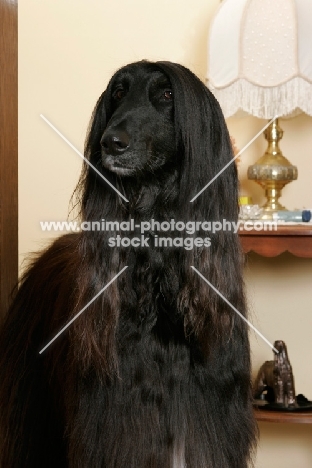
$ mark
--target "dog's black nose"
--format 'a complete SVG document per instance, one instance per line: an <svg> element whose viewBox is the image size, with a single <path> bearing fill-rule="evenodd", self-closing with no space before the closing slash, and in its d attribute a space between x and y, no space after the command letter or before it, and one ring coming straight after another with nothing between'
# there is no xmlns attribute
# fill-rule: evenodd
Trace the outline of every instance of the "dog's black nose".
<svg viewBox="0 0 312 468"><path fill-rule="evenodd" d="M118 131L114 130L116 131L111 131L105 132L101 140L101 144L106 154L116 156L121 154L127 150L130 144L130 138L126 131Z"/></svg>

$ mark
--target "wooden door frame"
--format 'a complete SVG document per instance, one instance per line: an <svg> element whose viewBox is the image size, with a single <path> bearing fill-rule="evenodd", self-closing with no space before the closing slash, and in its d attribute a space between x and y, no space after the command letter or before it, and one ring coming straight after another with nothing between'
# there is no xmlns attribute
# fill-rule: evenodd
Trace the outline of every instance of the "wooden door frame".
<svg viewBox="0 0 312 468"><path fill-rule="evenodd" d="M17 73L18 69L17 62L17 0L0 0L0 27L1 31L0 38L0 321L2 320L9 306L11 293L17 283L18 275L18 128L17 124L18 118L18 86Z"/></svg>

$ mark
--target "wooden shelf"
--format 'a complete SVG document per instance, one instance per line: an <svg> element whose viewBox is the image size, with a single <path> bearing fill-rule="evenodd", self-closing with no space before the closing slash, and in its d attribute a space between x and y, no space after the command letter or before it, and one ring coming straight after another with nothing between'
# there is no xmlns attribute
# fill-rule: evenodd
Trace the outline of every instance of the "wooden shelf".
<svg viewBox="0 0 312 468"><path fill-rule="evenodd" d="M275 231L240 230L239 233L243 249L245 253L254 252L265 257L275 257L285 252L289 252L295 256L305 258L312 258L312 226L310 222L308 225L280 225ZM312 411L289 412L265 410L266 409L254 409L257 422L283 423L312 424Z"/></svg>
<svg viewBox="0 0 312 468"><path fill-rule="evenodd" d="M260 255L267 257L276 257L284 252L288 252L298 257L308 258L312 258L312 226L309 222L309 225L300 225L296 226L292 225L284 225L278 226L277 230L266 230L258 231L253 229L251 230L243 230L239 231L243 249L245 253L247 253L252 251Z"/></svg>
<svg viewBox="0 0 312 468"><path fill-rule="evenodd" d="M273 411L261 409L255 409L255 415L258 422L288 423L312 424L312 411L300 412L291 412Z"/></svg>

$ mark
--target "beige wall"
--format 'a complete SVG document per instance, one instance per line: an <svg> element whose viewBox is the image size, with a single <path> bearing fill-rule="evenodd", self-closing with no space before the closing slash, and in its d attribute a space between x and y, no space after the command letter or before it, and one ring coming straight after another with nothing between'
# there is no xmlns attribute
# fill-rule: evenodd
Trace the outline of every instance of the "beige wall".
<svg viewBox="0 0 312 468"><path fill-rule="evenodd" d="M94 103L114 71L123 64L145 58L153 60L165 59L182 63L204 79L207 65L206 54L207 34L210 20L219 3L217 0L34 0L20 0L19 5L19 202L20 217L19 244L21 263L27 252L36 250L51 238L51 234L41 232L39 224L40 220L63 220L67 218L69 200L80 172L81 160L39 117L40 112L51 120L78 149L82 150L85 132ZM252 255L245 273L252 321L271 342L278 338L286 341L295 374L297 393L304 393L312 400L311 357L312 353L311 334L312 325L311 300L312 260L298 259L286 254L276 259L266 259ZM289 425L261 424L261 443L258 451L256 467L305 468L312 466L311 428L307 426ZM312 177L312 117L302 116L282 123L285 134L281 145L285 155L299 168L299 180L284 189L283 202L290 208L312 207L311 181ZM243 192L253 195L254 202L262 202L263 192L253 183L246 180L246 167L261 155L266 145L261 136L243 155L240 167ZM230 119L228 123L231 132L241 149L265 123L249 117L244 119ZM271 359L272 353L266 344L252 334L251 339L255 373L264 360Z"/></svg>

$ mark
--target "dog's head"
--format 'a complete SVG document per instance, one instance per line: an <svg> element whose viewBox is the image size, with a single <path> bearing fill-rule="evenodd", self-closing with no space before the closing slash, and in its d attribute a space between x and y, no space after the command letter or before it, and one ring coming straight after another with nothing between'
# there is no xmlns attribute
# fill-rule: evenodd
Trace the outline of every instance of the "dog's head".
<svg viewBox="0 0 312 468"><path fill-rule="evenodd" d="M185 206L186 216L190 208L189 200L221 171L221 175L215 181L210 189L204 192L195 203L202 216L207 215L219 220L221 204L224 216L231 216L237 209L237 175L234 163L223 172L222 170L233 158L232 147L225 122L218 102L200 79L184 66L170 62L153 62L142 61L125 66L117 71L100 97L94 110L86 143L85 154L92 164L111 182L125 192L133 190L134 180L137 187L160 183L159 188L164 194L160 203L168 202L168 192L164 191L164 187L175 184L176 204ZM115 195L110 187L105 185L91 168L86 167L83 188L83 204L92 199L103 200L105 194L113 202Z"/></svg>
<svg viewBox="0 0 312 468"><path fill-rule="evenodd" d="M97 157L101 157L102 167L122 177L129 176L138 176L148 173L154 173L173 159L176 153L176 147L173 112L173 93L170 81L166 74L155 65L147 62L139 62L123 67L113 76L106 90L101 97L98 103L94 118L94 124L97 128L96 134L98 149Z"/></svg>
<svg viewBox="0 0 312 468"><path fill-rule="evenodd" d="M173 93L170 81L164 73L150 64L141 63L129 65L120 70L114 77L107 92L109 101L109 107L111 115L100 141L102 149L101 153L103 166L121 176L127 176L148 171L153 172L161 167L175 155L175 136L173 118Z"/></svg>

